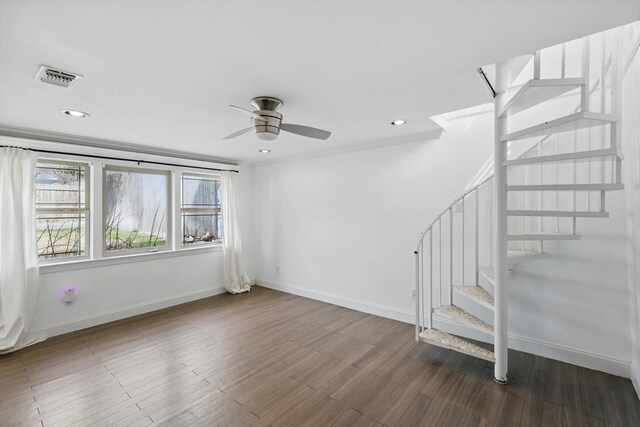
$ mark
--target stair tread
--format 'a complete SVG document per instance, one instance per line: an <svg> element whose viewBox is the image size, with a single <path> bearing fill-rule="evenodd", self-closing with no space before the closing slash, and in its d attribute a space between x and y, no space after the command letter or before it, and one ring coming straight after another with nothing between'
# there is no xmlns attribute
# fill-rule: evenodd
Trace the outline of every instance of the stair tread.
<svg viewBox="0 0 640 427"><path fill-rule="evenodd" d="M454 288L459 292L464 294L473 299L492 307L494 306L494 301L493 296L486 291L486 290L479 286L471 285L473 286L455 286Z"/></svg>
<svg viewBox="0 0 640 427"><path fill-rule="evenodd" d="M531 251L513 250L508 250L508 261L511 263L516 262L525 261L529 258L534 259L545 255L544 253ZM479 267L478 270L492 285L495 279L493 267Z"/></svg>
<svg viewBox="0 0 640 427"><path fill-rule="evenodd" d="M522 185L506 185L506 191L607 191L624 190L624 184L620 183L599 183L597 184L544 184Z"/></svg>
<svg viewBox="0 0 640 427"><path fill-rule="evenodd" d="M474 356L493 362L495 362L495 358L494 353L477 345L453 335L447 333L436 329L426 329L418 335L424 342L446 348L469 355Z"/></svg>
<svg viewBox="0 0 640 427"><path fill-rule="evenodd" d="M565 93L578 88L584 84L585 80L582 78L564 78L562 79L531 79L520 88L503 107L500 112L499 116L512 115L554 98Z"/></svg>
<svg viewBox="0 0 640 427"><path fill-rule="evenodd" d="M512 250L508 250L508 259L511 260L524 258L533 257L537 257L543 255L542 253L533 251Z"/></svg>
<svg viewBox="0 0 640 427"><path fill-rule="evenodd" d="M575 217L598 218L609 218L609 212L597 211L568 211L546 210L508 210L507 213L508 216L533 216L556 217Z"/></svg>
<svg viewBox="0 0 640 427"><path fill-rule="evenodd" d="M572 114L527 128L512 132L501 137L500 140L504 142L543 136L593 127L617 122L617 116L609 114L596 113L585 111L581 111Z"/></svg>
<svg viewBox="0 0 640 427"><path fill-rule="evenodd" d="M579 240L580 236L575 234L567 233L560 233L538 232L528 232L530 233L512 234L507 234L507 240Z"/></svg>
<svg viewBox="0 0 640 427"><path fill-rule="evenodd" d="M605 149L589 150L547 155L531 157L525 157L502 161L504 166L513 166L531 164L536 164L550 162L563 162L575 160L586 159L597 157L605 157L616 156L621 159L621 155L613 148L607 148Z"/></svg>
<svg viewBox="0 0 640 427"><path fill-rule="evenodd" d="M493 332L493 326L487 323L468 312L454 305L448 305L446 306L442 306L435 309L436 313L442 316L450 319L464 326L468 326L484 332L492 334Z"/></svg>

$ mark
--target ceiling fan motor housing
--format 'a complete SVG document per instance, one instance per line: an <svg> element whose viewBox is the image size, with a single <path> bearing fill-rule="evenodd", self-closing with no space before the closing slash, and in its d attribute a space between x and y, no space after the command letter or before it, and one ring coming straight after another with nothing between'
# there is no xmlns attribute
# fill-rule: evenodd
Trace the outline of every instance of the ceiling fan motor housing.
<svg viewBox="0 0 640 427"><path fill-rule="evenodd" d="M260 139L265 140L275 140L279 134L283 116L279 113L275 111L283 105L282 100L272 97L263 97L252 98L251 105L258 110L253 111L267 121L256 120L252 118L252 122L256 136Z"/></svg>
<svg viewBox="0 0 640 427"><path fill-rule="evenodd" d="M268 110L258 110L254 112L267 121L262 121L251 118L256 136L260 139L267 140L274 140L279 135L281 122L282 122L282 114Z"/></svg>

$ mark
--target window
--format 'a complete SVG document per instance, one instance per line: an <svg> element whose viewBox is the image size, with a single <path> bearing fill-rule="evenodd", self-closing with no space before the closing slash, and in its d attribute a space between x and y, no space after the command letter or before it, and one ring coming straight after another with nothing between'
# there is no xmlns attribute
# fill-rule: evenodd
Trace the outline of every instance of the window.
<svg viewBox="0 0 640 427"><path fill-rule="evenodd" d="M217 177L202 175L191 175L183 174L181 178L181 209L182 231L182 244L187 246L221 241L222 233L222 225L220 209L220 181Z"/></svg>
<svg viewBox="0 0 640 427"><path fill-rule="evenodd" d="M104 244L106 253L116 253L120 251L133 252L142 252L157 251L161 249L170 249L168 225L170 219L168 206L169 202L169 172L163 171L147 170L113 167L105 167L104 176L103 203Z"/></svg>
<svg viewBox="0 0 640 427"><path fill-rule="evenodd" d="M87 228L89 219L88 188L88 164L51 161L42 161L37 163L35 174L36 234L39 259L44 260L55 258L63 258L82 257L88 255L88 237Z"/></svg>

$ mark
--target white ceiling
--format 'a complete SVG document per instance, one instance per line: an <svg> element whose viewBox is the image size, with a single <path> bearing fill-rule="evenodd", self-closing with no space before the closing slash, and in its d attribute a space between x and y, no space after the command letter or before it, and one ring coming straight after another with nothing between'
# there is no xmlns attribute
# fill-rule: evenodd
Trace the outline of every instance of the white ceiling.
<svg viewBox="0 0 640 427"><path fill-rule="evenodd" d="M434 128L427 116L491 101L476 72L477 67L640 19L640 1L368 1L66 1L60 0L26 1L0 0L0 125L36 129L199 153L243 162L303 155L373 143L420 138ZM283 98L285 121L332 130L333 135L324 143L284 133L274 142L260 142L250 133L230 141L221 140L227 134L250 125L250 119L228 108L228 103L249 107L249 99L262 94ZM85 75L84 79L69 90L34 81L40 63ZM90 119L72 119L61 114L62 109L78 109L91 113ZM388 122L397 118L408 118L408 125L392 128ZM263 146L274 151L268 155L257 153Z"/></svg>

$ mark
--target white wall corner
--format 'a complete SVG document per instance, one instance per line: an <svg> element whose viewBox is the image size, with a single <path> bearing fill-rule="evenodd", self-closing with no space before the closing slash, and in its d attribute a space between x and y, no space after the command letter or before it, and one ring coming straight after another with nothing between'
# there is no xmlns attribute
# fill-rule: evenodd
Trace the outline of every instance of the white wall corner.
<svg viewBox="0 0 640 427"><path fill-rule="evenodd" d="M30 331L34 335L43 335L48 338L123 319L185 303L225 293L226 289L222 286L207 289L154 300L92 315L61 322L41 326Z"/></svg>

